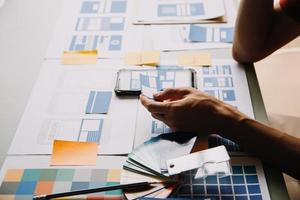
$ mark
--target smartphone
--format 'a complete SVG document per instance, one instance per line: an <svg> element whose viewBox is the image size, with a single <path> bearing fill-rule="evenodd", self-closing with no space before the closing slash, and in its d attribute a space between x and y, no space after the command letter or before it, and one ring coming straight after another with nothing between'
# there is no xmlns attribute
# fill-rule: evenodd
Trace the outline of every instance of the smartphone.
<svg viewBox="0 0 300 200"><path fill-rule="evenodd" d="M121 96L136 95L136 96L141 94L141 83L140 78L141 74L146 75L157 77L160 82L162 89L168 88L185 87L192 87L196 88L196 71L193 69L140 69L142 70L136 69L135 70L129 69L122 69L118 71L116 84L115 89L116 94Z"/></svg>

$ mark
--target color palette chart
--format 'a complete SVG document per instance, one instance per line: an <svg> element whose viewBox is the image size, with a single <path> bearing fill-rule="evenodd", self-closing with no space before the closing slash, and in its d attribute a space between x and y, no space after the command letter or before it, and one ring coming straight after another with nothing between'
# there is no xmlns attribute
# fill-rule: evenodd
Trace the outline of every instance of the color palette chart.
<svg viewBox="0 0 300 200"><path fill-rule="evenodd" d="M232 164L231 168L233 174L230 176L222 177L218 175L209 176L204 179L193 179L197 170L193 170L182 174L181 179L183 183L173 196L173 197L188 198L204 199L219 200L258 200L267 199L269 194L265 193L266 189L262 187L265 187L261 182L264 178L262 174L259 174L258 170L257 170L259 166L252 164Z"/></svg>
<svg viewBox="0 0 300 200"><path fill-rule="evenodd" d="M121 171L122 170L116 169L115 170L109 169L43 169L10 169L6 171L4 179L0 188L0 200L13 199L32 200L33 195L47 194L71 191L92 188L115 185L119 184ZM123 191L119 190L93 194L91 194L80 199L87 199L91 198L102 199L106 196L113 197L120 197Z"/></svg>

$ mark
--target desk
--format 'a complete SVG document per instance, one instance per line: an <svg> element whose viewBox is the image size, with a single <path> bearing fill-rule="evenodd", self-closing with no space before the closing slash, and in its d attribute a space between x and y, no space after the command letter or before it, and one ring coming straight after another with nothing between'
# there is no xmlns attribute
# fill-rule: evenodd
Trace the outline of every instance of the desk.
<svg viewBox="0 0 300 200"><path fill-rule="evenodd" d="M1 143L0 148L0 167L3 162L10 144L28 100L31 90L38 75L39 69L41 68L46 50L51 36L51 31L54 27L62 2L59 0L44 1L34 0L10 0L5 3L4 7L0 9L0 69L2 73L0 73L0 124L1 130L0 139ZM263 122L267 122L267 118L256 76L253 65L247 66L247 74L254 111L257 120ZM288 197L281 173L269 167L265 166L265 171L269 187L271 198L281 200L288 199ZM231 54L231 49L220 49L218 50L210 50L211 54L216 58L228 58ZM162 59L173 55L162 53Z"/></svg>

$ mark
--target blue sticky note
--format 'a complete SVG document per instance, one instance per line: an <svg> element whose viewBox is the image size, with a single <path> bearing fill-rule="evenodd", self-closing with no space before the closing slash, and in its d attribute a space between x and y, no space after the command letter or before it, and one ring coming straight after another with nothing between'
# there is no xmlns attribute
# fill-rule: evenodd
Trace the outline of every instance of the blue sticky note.
<svg viewBox="0 0 300 200"><path fill-rule="evenodd" d="M207 28L205 27L200 26L196 25L190 25L189 37L189 41L194 42L206 42L207 34L206 36L207 32Z"/></svg>
<svg viewBox="0 0 300 200"><path fill-rule="evenodd" d="M112 95L112 92L110 91L104 91L106 92L100 91L91 91L89 95L88 104L87 102L86 110L86 114L107 114L109 109L110 104Z"/></svg>

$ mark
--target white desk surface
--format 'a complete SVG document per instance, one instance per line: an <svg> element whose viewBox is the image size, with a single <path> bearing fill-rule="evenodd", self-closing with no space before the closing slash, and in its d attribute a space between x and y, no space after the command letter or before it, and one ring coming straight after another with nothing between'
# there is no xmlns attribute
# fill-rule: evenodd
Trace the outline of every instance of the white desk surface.
<svg viewBox="0 0 300 200"><path fill-rule="evenodd" d="M56 17L58 16L61 0L25 0L7 0L0 10L0 97L0 167L6 156L7 151L12 140L26 105L40 68L42 65L44 56L51 36L52 30L55 25Z"/></svg>

